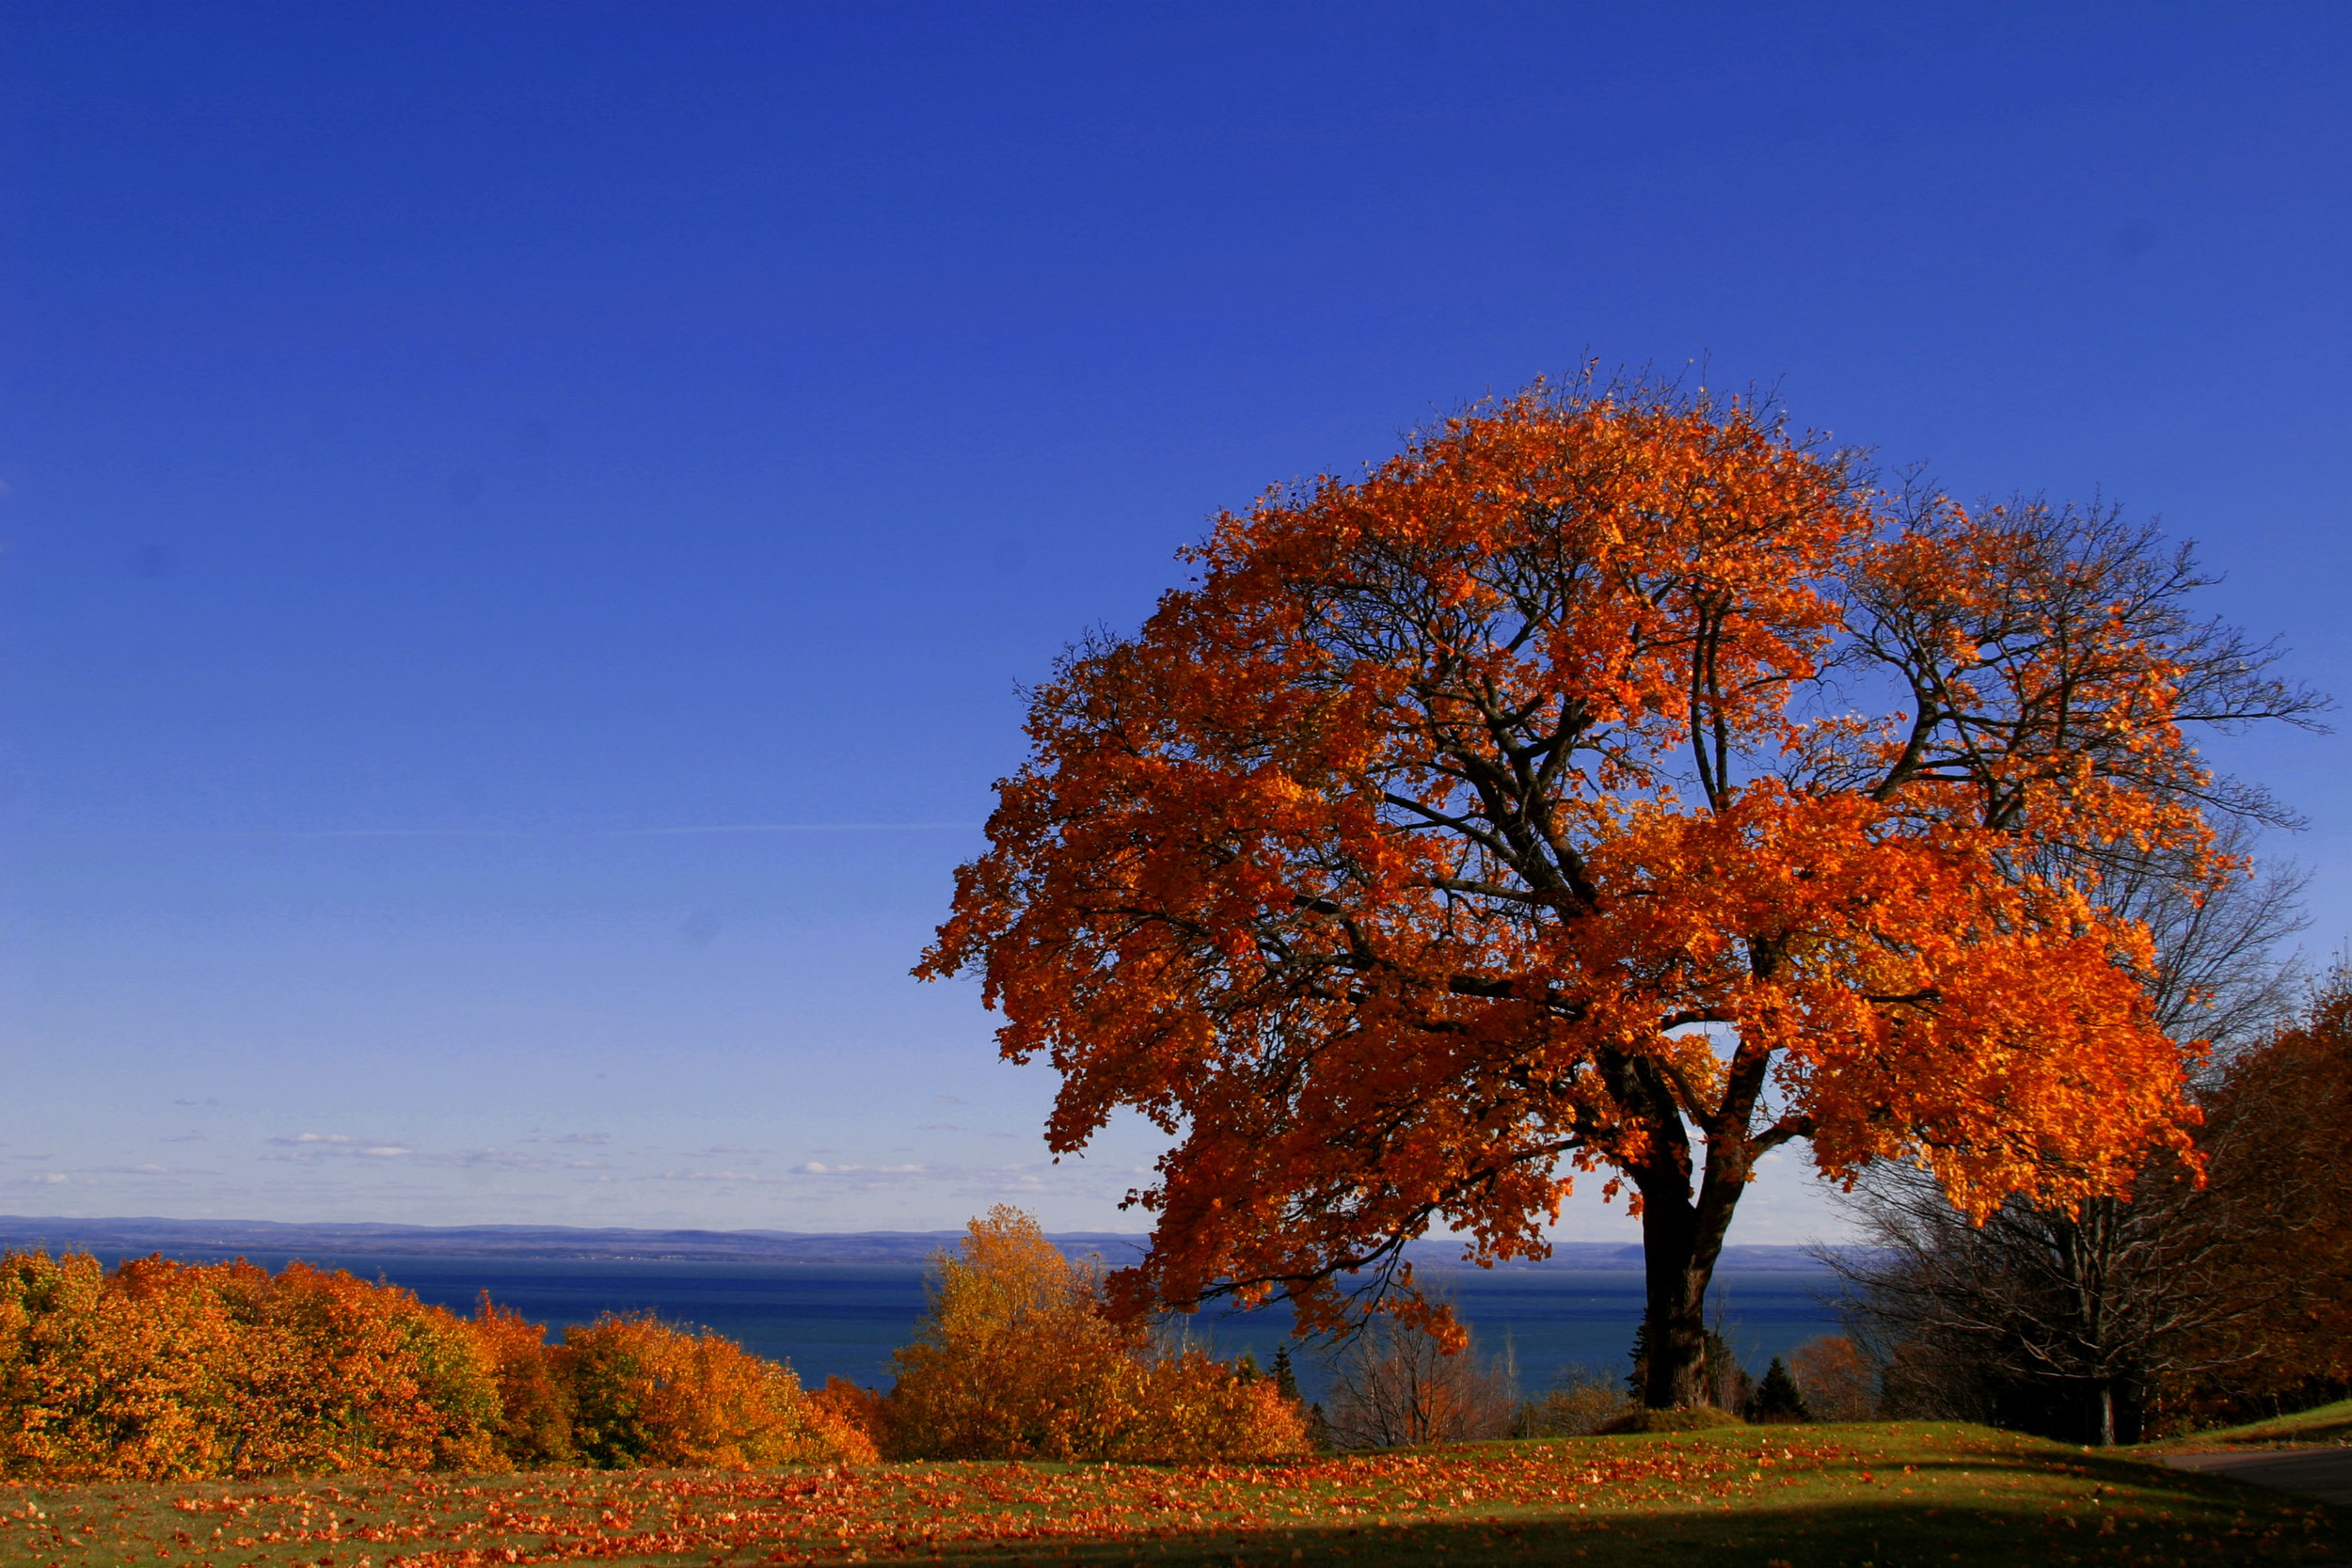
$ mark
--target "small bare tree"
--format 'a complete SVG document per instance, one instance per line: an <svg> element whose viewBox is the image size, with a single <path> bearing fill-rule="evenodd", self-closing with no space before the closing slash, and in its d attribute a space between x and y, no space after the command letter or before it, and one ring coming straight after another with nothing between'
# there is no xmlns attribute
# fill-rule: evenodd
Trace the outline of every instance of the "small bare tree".
<svg viewBox="0 0 2352 1568"><path fill-rule="evenodd" d="M1384 1448L1508 1436L1518 1401L1509 1367L1478 1354L1474 1344L1448 1355L1434 1334L1384 1314L1376 1317L1339 1345L1329 1359L1331 1386L1324 1415L1331 1441L1340 1448Z"/></svg>
<svg viewBox="0 0 2352 1568"><path fill-rule="evenodd" d="M1878 1370L1856 1344L1845 1336L1824 1335L1803 1343L1789 1353L1787 1366L1815 1420L1840 1422L1867 1420L1877 1414L1879 1402Z"/></svg>

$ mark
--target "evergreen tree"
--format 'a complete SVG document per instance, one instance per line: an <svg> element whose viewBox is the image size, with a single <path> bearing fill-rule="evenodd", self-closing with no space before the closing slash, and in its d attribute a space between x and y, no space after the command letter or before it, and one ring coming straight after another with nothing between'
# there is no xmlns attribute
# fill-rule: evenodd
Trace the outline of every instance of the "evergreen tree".
<svg viewBox="0 0 2352 1568"><path fill-rule="evenodd" d="M1270 1374L1277 1389L1284 1399L1295 1402L1299 1398L1299 1391L1287 1344L1279 1347L1273 1359Z"/></svg>
<svg viewBox="0 0 2352 1568"><path fill-rule="evenodd" d="M1801 1391L1780 1358L1775 1355L1749 1402L1747 1417L1752 1421L1803 1422L1812 1419Z"/></svg>

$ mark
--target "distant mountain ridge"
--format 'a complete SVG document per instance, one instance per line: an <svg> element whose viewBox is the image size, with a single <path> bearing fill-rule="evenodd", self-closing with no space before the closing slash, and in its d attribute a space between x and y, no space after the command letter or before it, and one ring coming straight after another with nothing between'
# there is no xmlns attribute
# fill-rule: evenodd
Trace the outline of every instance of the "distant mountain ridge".
<svg viewBox="0 0 2352 1568"><path fill-rule="evenodd" d="M78 1218L0 1215L0 1249L91 1252L105 1261L159 1252L191 1259L238 1256L495 1258L726 1263L918 1264L960 1240L963 1231L795 1232L772 1230L652 1229L508 1225L459 1227L150 1218ZM1640 1270L1643 1251L1637 1243L1562 1243L1546 1262L1504 1264L1510 1269ZM1720 1267L1730 1272L1822 1269L1815 1248L1784 1245L1725 1246ZM1144 1233L1063 1232L1050 1237L1066 1254L1097 1254L1114 1266L1142 1254L1149 1238ZM1460 1263L1459 1243L1435 1238L1410 1243L1406 1256L1423 1268Z"/></svg>

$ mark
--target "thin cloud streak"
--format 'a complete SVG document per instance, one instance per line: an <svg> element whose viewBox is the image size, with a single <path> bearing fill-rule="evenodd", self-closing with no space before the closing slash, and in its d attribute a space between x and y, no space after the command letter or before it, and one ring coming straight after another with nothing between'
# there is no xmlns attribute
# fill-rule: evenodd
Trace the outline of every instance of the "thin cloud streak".
<svg viewBox="0 0 2352 1568"><path fill-rule="evenodd" d="M972 831L984 825L974 821L926 821L922 822L825 822L715 824L598 830L466 829L462 828L366 828L303 830L247 829L213 831L193 835L207 838L309 840L439 838L465 839L582 838L611 839L717 835L827 832Z"/></svg>

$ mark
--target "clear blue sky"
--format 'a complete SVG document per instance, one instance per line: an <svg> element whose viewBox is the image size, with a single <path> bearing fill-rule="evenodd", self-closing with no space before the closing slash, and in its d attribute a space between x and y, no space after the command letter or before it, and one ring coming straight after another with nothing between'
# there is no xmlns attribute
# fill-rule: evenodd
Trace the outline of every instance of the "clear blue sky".
<svg viewBox="0 0 2352 1568"><path fill-rule="evenodd" d="M1576 362L1709 364L1712 384L1778 381L1796 418L1978 492L2104 493L2204 544L2217 611L2290 643L2296 673L2346 693L2347 506L2352 499L2352 7L1320 6L117 5L14 3L0 12L0 1212L850 1227L945 1227L1000 1196L1031 1203L1055 1227L1108 1226L1150 1144L1124 1132L1091 1161L1048 1168L1037 1134L1050 1077L995 1063L974 991L905 978L1019 742L1016 689L1089 625L1134 626L1209 514L1282 480L1378 458L1421 420ZM2223 753L2309 815L2317 951L2352 934L2352 798L2344 738L2282 736ZM1821 1222L1801 1180L1780 1180L1733 1240L1799 1240ZM1571 1233L1620 1233L1580 1208Z"/></svg>

